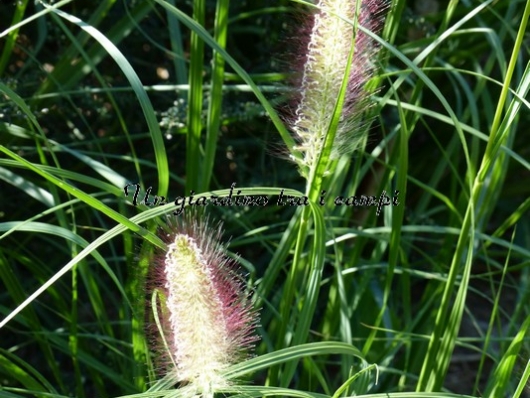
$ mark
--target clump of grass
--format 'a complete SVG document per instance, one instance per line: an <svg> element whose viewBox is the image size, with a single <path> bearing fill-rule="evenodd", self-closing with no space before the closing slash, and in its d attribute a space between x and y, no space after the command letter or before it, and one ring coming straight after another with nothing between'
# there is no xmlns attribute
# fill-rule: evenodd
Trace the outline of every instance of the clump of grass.
<svg viewBox="0 0 530 398"><path fill-rule="evenodd" d="M460 394L487 397L525 397L528 382L529 276L529 187L522 183L530 168L524 130L529 120L527 47L524 40L530 15L530 1L432 2L428 12L400 0L392 0L381 31L374 28L361 5L331 11L325 3L280 0L265 7L259 2L196 0L184 6L175 1L78 3L66 0L54 4L22 2L0 5L0 13L12 23L0 33L3 46L0 55L0 172L2 199L0 210L0 397L130 397L181 396L173 373L161 378L145 335L144 285L153 251L168 249L156 232L159 219L175 210L172 198L190 195L227 196L232 182L246 195L269 196L266 207L217 207L211 217L223 219L227 236L232 236L226 255L235 249L254 289L253 306L263 308L256 356L218 370L225 383L202 392L254 396L272 395L314 397L363 396L451 397ZM300 141L316 123L301 121L290 130L276 113L274 103L288 74L276 70L270 55L287 14L295 7L334 20L351 33L349 52L332 54L349 62L335 72L318 137L303 145ZM220 116L227 92L254 96L267 115L237 124ZM371 57L355 89L366 88L360 108L350 107L351 79L362 36L381 49L381 61ZM157 116L185 95L187 124L168 140L161 131ZM373 207L348 206L336 197L378 196L399 190L399 206L384 206L379 216ZM133 205L122 189L132 182L168 200L163 206ZM355 140L355 155L341 149L340 137L350 137L347 126L362 124L375 114L372 130ZM279 135L302 173L283 159L273 159L261 143ZM368 108L368 113L351 123L342 111ZM275 198L282 191L301 206L276 205ZM169 72L169 80L158 80L157 67Z"/></svg>

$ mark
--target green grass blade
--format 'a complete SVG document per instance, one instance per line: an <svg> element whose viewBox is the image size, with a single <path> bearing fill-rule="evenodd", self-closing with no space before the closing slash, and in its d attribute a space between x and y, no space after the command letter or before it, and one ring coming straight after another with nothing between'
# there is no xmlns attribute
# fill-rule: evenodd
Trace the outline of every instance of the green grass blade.
<svg viewBox="0 0 530 398"><path fill-rule="evenodd" d="M52 72L50 78L44 82L35 94L38 101L40 96L50 93L59 88L63 91L74 88L83 77L87 75L90 71L83 62L77 63L71 66L71 58L67 56L62 58ZM106 38L116 45L131 33L133 27L141 20L147 16L152 7L149 2L139 2L135 6L128 14L118 21L114 23L112 28L106 34ZM99 44L95 44L85 51L94 65L98 65L109 54L106 50L106 47ZM46 5L46 9L39 13L40 16L59 8L64 5L73 1L71 0L65 0L53 5ZM34 106L39 107L40 102L36 101ZM35 14L32 18L38 14Z"/></svg>
<svg viewBox="0 0 530 398"><path fill-rule="evenodd" d="M89 34L102 45L108 53L116 62L119 65L134 91L142 108L151 136L155 153L158 175L158 191L161 196L167 197L169 182L169 173L167 156L163 137L153 108L150 100L138 76L126 58L110 40L98 30L72 15L68 14L61 10L52 10L59 16L78 26Z"/></svg>
<svg viewBox="0 0 530 398"><path fill-rule="evenodd" d="M213 58L213 65L211 86L208 104L208 110L206 130L206 138L204 160L202 172L201 185L199 185L199 192L205 191L209 188L210 182L212 176L217 146L218 133L221 121L222 101L222 93L224 74L224 61L222 56L218 52L214 51ZM214 38L220 47L224 48L226 44L228 19L229 0L218 0L217 4L214 31Z"/></svg>
<svg viewBox="0 0 530 398"><path fill-rule="evenodd" d="M497 366L493 375L489 380L487 387L483 394L484 397L496 398L505 394L507 390L508 383L512 380L514 367L524 342L525 336L530 331L530 316L528 316L524 322Z"/></svg>
<svg viewBox="0 0 530 398"><path fill-rule="evenodd" d="M101 201L96 199L77 188L57 178L49 173L42 170L40 166L35 165L27 161L3 146L0 146L0 151L11 157L24 166L45 178L48 181L86 203L93 208L102 212L118 222L123 224L133 231L145 236L155 244L160 244L160 241L143 228L133 223L124 216L107 206Z"/></svg>
<svg viewBox="0 0 530 398"><path fill-rule="evenodd" d="M324 355L337 354L350 355L363 360L363 356L361 352L350 344L339 342L318 342L316 343L309 343L283 349L256 357L232 366L225 371L225 376L231 379L236 379L246 374L255 372L259 370L290 361L294 361L307 356Z"/></svg>
<svg viewBox="0 0 530 398"><path fill-rule="evenodd" d="M280 134L282 139L288 148L292 148L295 144L293 139L269 101L265 97L246 71L221 47L203 27L195 23L195 21L180 10L168 3L162 0L153 0L171 12L185 25L214 50L221 55L224 59L234 70L249 86L269 115L276 128Z"/></svg>
<svg viewBox="0 0 530 398"><path fill-rule="evenodd" d="M0 56L0 76L2 75L9 62L18 34L19 28L9 30L7 39L4 44L3 50ZM15 11L10 25L13 26L17 25L21 20L24 15L26 8L28 4L28 0L17 1Z"/></svg>
<svg viewBox="0 0 530 398"><path fill-rule="evenodd" d="M203 157L200 150L201 144L203 100L203 79L204 57L204 42L196 32L199 27L204 27L205 17L205 0L193 0L193 20L195 28L191 30L191 42L189 80L187 124L186 157L186 192L193 191L197 191L202 177L198 165L203 163Z"/></svg>
<svg viewBox="0 0 530 398"><path fill-rule="evenodd" d="M177 18L169 12L167 12L170 37L172 50L176 55L174 62L175 74L177 84L186 84L188 79L187 67L185 58L184 53L184 46L181 31L180 24ZM169 3L175 8L175 0L168 0Z"/></svg>
<svg viewBox="0 0 530 398"><path fill-rule="evenodd" d="M527 363L523 372L523 374L515 392L513 396L513 398L520 398L527 384L530 380L530 359Z"/></svg>

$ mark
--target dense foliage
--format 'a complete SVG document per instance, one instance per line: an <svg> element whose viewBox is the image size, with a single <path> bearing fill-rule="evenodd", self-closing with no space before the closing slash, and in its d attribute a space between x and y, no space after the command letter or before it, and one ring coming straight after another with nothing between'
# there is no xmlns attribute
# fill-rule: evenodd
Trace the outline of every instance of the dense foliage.
<svg viewBox="0 0 530 398"><path fill-rule="evenodd" d="M366 85L372 93L361 125L368 132L353 155L348 153L315 170L315 180L301 175L291 158L294 133L289 130L311 17L319 9L307 1L151 0L65 0L51 3L20 0L0 3L0 397L175 397L184 394L170 378L161 378L151 341L154 317L146 286L151 258L166 245L155 232L176 209L223 222L229 253L246 272L261 319L255 357L226 369L226 376L241 383L217 392L247 396L291 396L450 397L454 393L496 398L529 396L525 386L530 378L530 183L530 148L528 144L530 68L528 23L530 0L452 1L391 0L373 59L379 70ZM370 196L380 200L388 196L385 206L370 206ZM221 200L239 194L238 203Z"/></svg>

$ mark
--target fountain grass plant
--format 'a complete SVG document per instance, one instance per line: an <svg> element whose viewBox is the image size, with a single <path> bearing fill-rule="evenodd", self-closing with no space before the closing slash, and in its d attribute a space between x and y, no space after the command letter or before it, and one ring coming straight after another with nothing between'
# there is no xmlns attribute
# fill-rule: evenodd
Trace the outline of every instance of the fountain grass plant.
<svg viewBox="0 0 530 398"><path fill-rule="evenodd" d="M207 221L188 215L178 219L170 219L167 230L162 230L161 237L167 243L167 249L162 252L149 271L151 283L156 284L153 293L160 297L162 310L155 323L161 326L159 332L165 348L171 352L163 367L166 375L172 375L175 381L185 385L191 396L212 396L216 390L230 386L230 382L222 375L229 366L244 360L257 338L255 331L258 317L249 300L247 290L233 260L225 256L223 247L220 242L222 231L219 226L210 226Z"/></svg>
<svg viewBox="0 0 530 398"><path fill-rule="evenodd" d="M197 0L185 4L171 0L86 3L68 0L50 3L22 1L0 5L6 23L0 29L0 172L2 201L0 208L0 397L184 397L198 395L329 397L525 397L530 376L530 316L529 187L524 182L530 169L525 129L530 118L527 98L530 82L527 36L530 1L390 1L383 22L380 2L279 0L271 3ZM169 240L156 233L175 209L174 197L213 199L233 195L232 181L242 195L269 197L267 206L207 206L211 218L224 220L224 237L211 229L210 242L231 241L223 255L238 263L249 276L236 290L253 291L252 308L261 308L255 357L225 362L206 378L197 378L202 364L190 372L160 374L158 351L174 354L171 337L155 351L144 331L158 321L162 336L171 336L162 299L182 295L157 292L146 307L146 279L155 258L204 266L208 250L177 227ZM316 49L327 32L335 44L307 59L300 98L291 120L277 114L294 91L282 84L291 78L272 56L282 38L280 32L292 11L316 22L309 48ZM361 196L378 196L399 191L399 205L384 206L379 216L373 207L347 206ZM139 182L142 200L135 207L123 187ZM264 143L278 146L278 136L291 160L274 158ZM308 98L322 76L326 100ZM307 104L322 115L319 123L307 116ZM276 203L280 193L301 206ZM338 62L317 67L318 55ZM206 358L217 352L201 340ZM187 329L201 330L210 315ZM209 277L200 274L201 285L208 286ZM166 203L154 206L154 194Z"/></svg>

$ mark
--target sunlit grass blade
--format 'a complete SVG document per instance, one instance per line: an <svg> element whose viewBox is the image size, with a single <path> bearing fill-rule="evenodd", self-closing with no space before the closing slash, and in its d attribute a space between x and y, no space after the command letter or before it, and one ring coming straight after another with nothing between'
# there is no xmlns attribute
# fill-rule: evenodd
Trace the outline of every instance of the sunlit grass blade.
<svg viewBox="0 0 530 398"><path fill-rule="evenodd" d="M199 192L206 191L209 187L210 181L212 176L217 146L218 132L220 127L222 106L223 99L222 94L224 75L224 58L214 50L213 59L213 67L211 81L211 87L209 95L207 120L206 123L206 140L204 154L204 161L202 171L201 185L199 185ZM214 31L214 38L220 47L225 48L227 37L228 13L229 5L229 0L218 0L217 4Z"/></svg>
<svg viewBox="0 0 530 398"><path fill-rule="evenodd" d="M46 379L38 374L36 371L23 361L16 364L16 357L5 351L4 355L0 354L3 364L1 368L6 369L6 373L13 372L22 383L27 386L43 386L47 384ZM7 260L6 255L10 255L8 250L0 254L0 279L6 287L6 291L15 303L23 301L25 296L20 280L16 276ZM51 349L45 336L37 335L34 338L37 343L43 358L52 363L51 370L54 377L59 387L63 387L63 382L61 378L61 373L57 364L56 357L54 353ZM24 323L37 330L42 329L42 324L35 310L31 307L24 315ZM47 390L53 392L53 388ZM12 362L9 358L13 358Z"/></svg>
<svg viewBox="0 0 530 398"><path fill-rule="evenodd" d="M394 271L399 262L402 253L401 236L405 210L404 206L399 206L392 208L391 215L391 234L390 238L388 267L386 275L383 300L380 310L374 324L374 328L366 340L362 352L366 355L369 351L377 332L377 328L380 324L387 309L387 304L392 290ZM396 102L399 115L401 133L399 135L392 163L396 163L397 181L395 190L405 199L407 191L409 148L409 137L411 130L397 94L396 92ZM409 282L406 276L402 279L406 292ZM388 192L391 192L391 187L387 186ZM392 87L391 91L395 90Z"/></svg>
<svg viewBox="0 0 530 398"><path fill-rule="evenodd" d="M224 58L225 62L229 64L234 70L249 86L267 112L286 145L290 148L294 146L294 141L276 112L270 103L265 97L246 71L218 44L206 30L183 12L175 7L162 0L153 0L171 12L184 24L214 50Z"/></svg>
<svg viewBox="0 0 530 398"><path fill-rule="evenodd" d="M172 51L177 55L174 60L175 75L177 84L186 84L187 82L188 70L186 60L184 54L184 45L179 21L171 13L167 12L168 16L168 26L170 35L171 45ZM168 0L169 3L175 8L175 0Z"/></svg>
<svg viewBox="0 0 530 398"><path fill-rule="evenodd" d="M53 9L61 7L73 1L74 0L62 0L55 4L50 6L48 10L42 10L24 19L17 23L12 25L8 28L2 32L0 32L0 38L4 37L12 32L17 30L21 27L33 21L34 20L39 18L48 13Z"/></svg>
<svg viewBox="0 0 530 398"><path fill-rule="evenodd" d="M163 137L153 108L150 100L138 76L128 61L115 45L104 35L99 31L76 17L68 14L61 10L53 10L53 12L70 22L75 24L88 33L101 44L101 45L116 62L120 67L134 91L142 108L145 119L150 131L156 158L158 177L158 191L161 196L167 196L169 184L169 173L167 157Z"/></svg>
<svg viewBox="0 0 530 398"><path fill-rule="evenodd" d="M145 211L133 217L125 223L121 223L107 231L88 245L71 260L65 265L44 284L40 287L6 317L0 323L0 329L4 326L19 313L48 288L68 272L77 264L100 246L129 229L140 234L151 242L156 247L164 249L165 247L164 243L156 236L144 229L138 230L140 223L165 214L174 211L174 204L170 203L165 205L156 207ZM274 195L278 193L278 188L258 187L243 189L246 194L251 194ZM225 189L202 194L209 199L212 195L221 196L227 196L231 190ZM284 193L295 196L302 195L297 191L288 189L284 189ZM116 279L115 281L118 287L122 286ZM146 231L141 234L140 231ZM125 297L127 296L122 292Z"/></svg>
<svg viewBox="0 0 530 398"><path fill-rule="evenodd" d="M63 31L70 40L72 44L72 51L77 51L81 55L91 71L92 71L102 87L110 88L101 74L93 61L83 48L83 37L86 41L91 36L83 30L81 36L83 36L80 40L74 36L58 16L52 13L52 18ZM132 142L130 134L122 113L112 92L113 91L106 91L107 97L117 115L118 120L122 128L129 146L139 179L141 180L141 170L137 158L136 150ZM108 10L109 2L106 2L99 5L97 18L91 18L89 21L90 26L94 22L98 22ZM91 133L96 144L99 152L104 152L89 124L86 121L85 124ZM48 80L60 86L53 73L48 76ZM65 94L73 109L77 108L73 101L69 97L65 92ZM72 57L65 56L66 60ZM121 183L120 186L126 185L125 183ZM40 98L37 95L32 98ZM95 21L91 20L96 19Z"/></svg>
<svg viewBox="0 0 530 398"><path fill-rule="evenodd" d="M19 29L12 29L9 33L7 38L4 43L4 47L0 56L0 75L2 75L10 59L18 34ZM28 0L23 0L16 3L16 10L11 21L10 25L13 26L18 24L22 19L24 15L26 8L28 4Z"/></svg>
<svg viewBox="0 0 530 398"><path fill-rule="evenodd" d="M528 316L515 337L504 354L500 362L497 366L493 375L489 380L487 387L483 394L484 397L489 397L494 398L507 391L508 384L512 378L515 364L521 350L524 339L530 328L530 316Z"/></svg>
<svg viewBox="0 0 530 398"><path fill-rule="evenodd" d="M338 354L349 355L356 357L364 361L363 355L360 351L350 344L339 342L319 342L317 343L309 343L282 349L250 359L244 362L231 366L226 372L227 378L238 378L246 374L255 372L259 370L264 369L283 363L291 361L296 361L306 356Z"/></svg>
<svg viewBox="0 0 530 398"><path fill-rule="evenodd" d="M203 163L203 157L200 150L201 144L203 104L203 78L204 56L204 42L197 33L197 27L203 27L205 20L205 0L193 0L193 21L196 28L191 30L190 47L190 64L188 81L189 83L187 121L186 154L186 191L197 190L200 185L201 174L198 165Z"/></svg>
<svg viewBox="0 0 530 398"><path fill-rule="evenodd" d="M49 173L44 171L38 166L27 161L3 146L0 146L0 153L1 151L29 169L40 175L50 182L83 201L95 209L101 211L108 216L125 225L132 230L145 236L155 244L159 243L158 239L151 235L143 228L132 223L125 217L109 207L99 200L94 198L77 188L61 180Z"/></svg>
<svg viewBox="0 0 530 398"><path fill-rule="evenodd" d="M522 396L524 389L528 387L527 386L530 380L530 358L527 363L523 372L523 374L515 392L513 396L513 398L518 398Z"/></svg>
<svg viewBox="0 0 530 398"><path fill-rule="evenodd" d="M51 73L53 76L45 81L35 94L37 98L41 95L49 93L58 88L61 90L68 90L73 88L89 71L86 67L85 63L81 62L71 65L71 57L67 56L62 58ZM113 27L104 35L107 39L116 45L129 35L133 26L147 16L152 7L149 2L139 2L130 10L129 14L113 24ZM98 44L95 44L85 51L94 65L98 65L108 54L106 47ZM73 1L71 0L65 0L53 5L46 5L46 9L39 13L32 17L40 16L59 8ZM36 105L40 103L37 100ZM88 25L91 24L89 19Z"/></svg>
<svg viewBox="0 0 530 398"><path fill-rule="evenodd" d="M27 195L40 202L48 207L52 207L54 205L54 201L53 197L49 192L28 180L7 169L3 167L0 167L0 179L1 179L17 188L22 192L26 193Z"/></svg>
<svg viewBox="0 0 530 398"><path fill-rule="evenodd" d="M55 392L52 386L48 384L45 378L41 375L32 367L28 364L15 357L10 353L0 349L0 372L5 374L6 376L13 377L25 387L26 389L45 393L46 392ZM0 388L0 397L3 394Z"/></svg>
<svg viewBox="0 0 530 398"><path fill-rule="evenodd" d="M314 227L314 233L310 255L312 260L310 263L305 263L309 268L308 273L307 284L300 289L302 299L300 303L295 304L295 307L302 306L293 317L297 316L297 322L295 325L293 338L290 344L297 346L306 341L317 304L325 259L326 250L325 245L326 234L323 215L319 207L315 204L303 210L311 210ZM281 375L280 386L287 387L295 373L296 362L293 362L286 365ZM308 221L304 222L303 214L300 229L308 225ZM294 269L297 264L296 257L297 253L295 251L295 260L293 266ZM300 281L299 275L295 275L294 279Z"/></svg>

